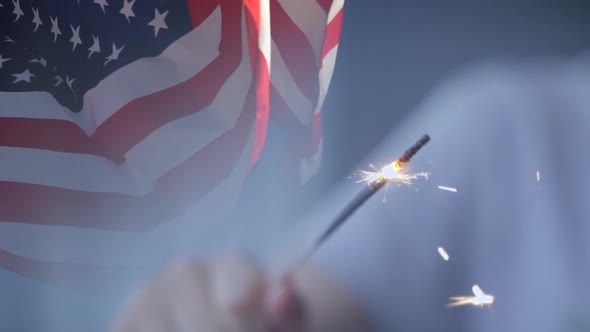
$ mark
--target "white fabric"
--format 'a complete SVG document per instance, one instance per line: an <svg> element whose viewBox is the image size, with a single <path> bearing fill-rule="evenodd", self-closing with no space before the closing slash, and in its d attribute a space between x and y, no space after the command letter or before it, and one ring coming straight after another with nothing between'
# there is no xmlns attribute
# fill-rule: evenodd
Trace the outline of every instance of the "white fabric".
<svg viewBox="0 0 590 332"><path fill-rule="evenodd" d="M411 188L390 186L384 203L381 192L363 207L320 251L315 259L318 264L326 266L366 304L379 323L380 331L589 331L590 325L590 161L590 58L583 58L571 63L540 61L534 63L485 66L468 72L446 83L392 136L367 160L376 163L394 158L423 134L428 132L433 140L410 163L412 170L432 172L429 181L417 181ZM331 195L332 199L310 219L308 235L318 233L343 204L361 188L351 181ZM471 307L446 308L450 296L469 295L474 284L497 297L490 309ZM450 261L444 261L436 250L441 245L450 255ZM456 193L437 189L440 185L458 188Z"/></svg>

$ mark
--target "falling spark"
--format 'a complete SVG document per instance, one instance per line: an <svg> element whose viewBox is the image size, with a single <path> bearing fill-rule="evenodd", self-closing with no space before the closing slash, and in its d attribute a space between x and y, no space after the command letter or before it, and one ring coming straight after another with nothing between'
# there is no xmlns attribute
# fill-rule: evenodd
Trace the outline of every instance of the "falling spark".
<svg viewBox="0 0 590 332"><path fill-rule="evenodd" d="M452 192L457 192L457 189L453 187L442 186L438 186L438 190L439 189Z"/></svg>
<svg viewBox="0 0 590 332"><path fill-rule="evenodd" d="M441 257L446 261L448 261L450 257L449 256L448 254L443 247L438 247L438 251Z"/></svg>
<svg viewBox="0 0 590 332"><path fill-rule="evenodd" d="M469 305L478 306L490 305L494 303L495 296L489 294L485 294L481 288L477 285L473 285L472 291L475 296L459 296L450 298L451 301L448 305L448 307L452 307Z"/></svg>
<svg viewBox="0 0 590 332"><path fill-rule="evenodd" d="M536 176L537 182L540 182L541 177L540 173L541 172L537 170L536 172Z"/></svg>

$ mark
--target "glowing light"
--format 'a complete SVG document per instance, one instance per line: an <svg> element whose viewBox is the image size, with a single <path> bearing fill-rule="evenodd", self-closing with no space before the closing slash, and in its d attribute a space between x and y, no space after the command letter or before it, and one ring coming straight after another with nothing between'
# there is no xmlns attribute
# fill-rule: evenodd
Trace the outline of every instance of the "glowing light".
<svg viewBox="0 0 590 332"><path fill-rule="evenodd" d="M451 258L450 257L443 247L438 247L438 251L441 257L446 261L447 261Z"/></svg>
<svg viewBox="0 0 590 332"><path fill-rule="evenodd" d="M410 185L419 178L423 178L428 179L429 173L425 172L411 173L406 173L402 170L400 165L397 161L383 167L379 169L372 165L369 166L374 170L372 171L368 171L362 170L358 172L360 178L356 183L364 182L368 184L368 185L372 185L380 181L385 180L389 182L396 182L401 183L406 185Z"/></svg>
<svg viewBox="0 0 590 332"><path fill-rule="evenodd" d="M457 192L457 189L453 187L442 186L438 186L438 190L439 189L452 192Z"/></svg>
<svg viewBox="0 0 590 332"><path fill-rule="evenodd" d="M384 178L390 180L396 178L398 175L398 171L394 166L393 164L390 164L382 168L381 173Z"/></svg>
<svg viewBox="0 0 590 332"><path fill-rule="evenodd" d="M537 182L540 182L541 177L540 173L541 172L537 170L536 172L536 176Z"/></svg>
<svg viewBox="0 0 590 332"><path fill-rule="evenodd" d="M494 303L495 298L496 297L490 294L486 294L478 285L473 285L472 291L475 296L459 296L450 298L451 302L447 305L450 307L463 306L468 305L479 306L490 305Z"/></svg>

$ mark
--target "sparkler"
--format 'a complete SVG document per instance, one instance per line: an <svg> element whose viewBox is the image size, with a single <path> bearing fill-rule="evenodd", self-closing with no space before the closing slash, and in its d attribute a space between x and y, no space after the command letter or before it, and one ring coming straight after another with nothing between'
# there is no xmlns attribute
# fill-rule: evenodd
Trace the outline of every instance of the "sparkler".
<svg viewBox="0 0 590 332"><path fill-rule="evenodd" d="M379 170L371 164L371 166L375 171L360 171L361 179L357 182L366 182L370 186L372 185L381 186L389 181L398 182L409 185L411 182L419 177L428 177L428 173L425 172L408 174L401 171L403 166L408 163L411 159L423 146L429 142L430 138L428 135L424 135L411 147L404 152L398 159Z"/></svg>
<svg viewBox="0 0 590 332"><path fill-rule="evenodd" d="M363 172L364 176L360 182L367 182L368 185L348 204L344 208L336 217L329 226L313 244L308 254L304 256L300 262L294 269L297 270L304 265L307 261L328 238L363 204L386 184L390 181L394 181L409 184L412 180L422 176L427 176L427 173L406 174L400 171L423 146L429 142L430 138L428 135L423 135L419 140L402 154L398 159L381 169L374 172Z"/></svg>
<svg viewBox="0 0 590 332"><path fill-rule="evenodd" d="M492 295L484 293L482 289L477 285L473 285L472 291L475 296L459 296L450 298L451 301L448 305L448 307L452 307L470 305L477 306L492 305L496 297Z"/></svg>

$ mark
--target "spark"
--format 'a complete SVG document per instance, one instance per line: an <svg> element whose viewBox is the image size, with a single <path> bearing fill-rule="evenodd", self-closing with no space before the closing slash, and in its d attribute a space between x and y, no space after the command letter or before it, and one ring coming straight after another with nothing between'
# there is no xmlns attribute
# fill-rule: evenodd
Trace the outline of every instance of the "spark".
<svg viewBox="0 0 590 332"><path fill-rule="evenodd" d="M438 186L438 190L439 189L452 192L457 192L457 189L453 187L442 186Z"/></svg>
<svg viewBox="0 0 590 332"><path fill-rule="evenodd" d="M424 172L416 173L406 173L402 171L403 166L407 164L415 154L429 142L430 138L428 135L423 135L419 140L402 154L399 158L379 169L370 164L374 171L360 171L361 179L356 183L365 182L370 186L378 183L382 184L385 182L396 182L410 185L415 180L421 177L428 179L429 173Z"/></svg>
<svg viewBox="0 0 590 332"><path fill-rule="evenodd" d="M376 168L375 166L371 165L369 166L374 170L370 171L361 170L359 173L360 178L357 183L365 182L369 185L372 185L382 180L385 180L389 182L395 182L407 185L411 185L414 181L420 178L428 179L429 174L428 172L408 173L404 172L402 169L395 167L394 162L380 169Z"/></svg>
<svg viewBox="0 0 590 332"><path fill-rule="evenodd" d="M452 307L469 305L478 306L490 305L494 303L495 297L494 295L484 293L482 289L477 285L473 285L472 291L475 296L458 296L450 298L451 302L448 305L448 307Z"/></svg>
<svg viewBox="0 0 590 332"><path fill-rule="evenodd" d="M540 171L537 170L536 173L536 178L537 182L540 182L541 176Z"/></svg>
<svg viewBox="0 0 590 332"><path fill-rule="evenodd" d="M448 254L443 247L438 247L438 251L441 257L446 261L448 261L450 257L449 256Z"/></svg>

